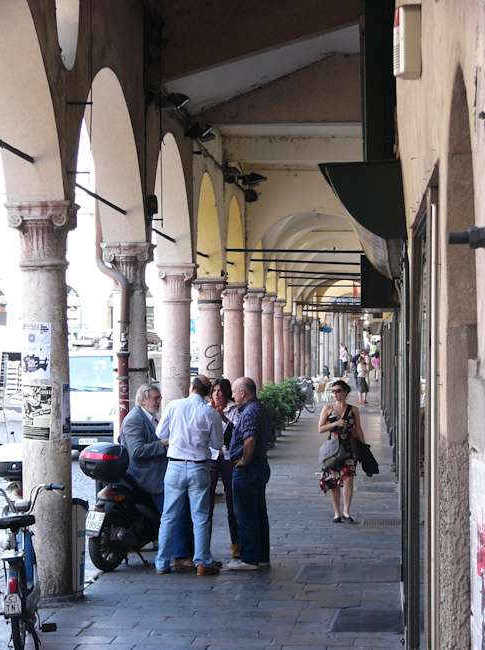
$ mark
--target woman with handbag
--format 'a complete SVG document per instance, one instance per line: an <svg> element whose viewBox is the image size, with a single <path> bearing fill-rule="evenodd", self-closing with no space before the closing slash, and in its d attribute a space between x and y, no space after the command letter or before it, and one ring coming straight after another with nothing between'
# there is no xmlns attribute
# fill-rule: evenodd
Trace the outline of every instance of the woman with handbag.
<svg viewBox="0 0 485 650"><path fill-rule="evenodd" d="M364 444L364 435L361 427L359 411L357 407L347 404L347 397L351 390L350 386L343 380L338 380L332 384L332 391L334 402L324 407L321 413L319 421L319 433L328 434L328 439L334 446L338 439L338 446L328 458L322 458L322 478L320 484L323 492L330 488L334 510L334 523L339 523L343 521L351 523L355 520L349 515L353 491L353 478L355 474L355 459L352 452L352 440L357 440ZM343 508L341 508L341 487L343 492Z"/></svg>

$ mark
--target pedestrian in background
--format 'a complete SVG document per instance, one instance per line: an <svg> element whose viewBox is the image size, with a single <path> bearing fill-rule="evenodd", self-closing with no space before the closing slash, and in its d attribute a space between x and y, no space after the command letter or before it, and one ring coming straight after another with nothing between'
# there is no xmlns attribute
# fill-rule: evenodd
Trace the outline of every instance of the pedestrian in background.
<svg viewBox="0 0 485 650"><path fill-rule="evenodd" d="M358 403L364 405L368 404L367 400L367 396L369 389L367 379L369 370L365 358L365 351L361 353L361 354L357 364L357 389L359 396Z"/></svg>
<svg viewBox="0 0 485 650"><path fill-rule="evenodd" d="M247 377L236 379L232 386L234 399L238 408L230 448L230 457L234 464L233 477L233 490L234 508L238 529L240 549L240 559L233 559L227 565L226 569L247 571L270 567L269 526L265 492L270 473L266 452L266 444L268 435L266 414L263 406L257 398L256 386L253 380Z"/></svg>
<svg viewBox="0 0 485 650"><path fill-rule="evenodd" d="M211 486L210 491L210 507L211 531L215 499L216 489L219 478L221 478L224 488L227 512L227 517L231 541L231 553L233 558L240 558L240 549L238 539L237 523L234 512L232 484L233 472L233 464L230 457L229 449L233 428L233 421L236 415L237 407L233 400L231 385L228 379L221 378L214 381L211 390L210 403L222 418L223 434L224 443L222 449L211 449L212 458L210 465Z"/></svg>
<svg viewBox="0 0 485 650"><path fill-rule="evenodd" d="M216 450L221 449L223 442L221 417L206 401L211 389L211 382L205 375L199 375L192 382L191 393L188 398L175 400L169 403L157 430L157 434L161 440L168 442L168 464L164 482L165 492L164 508L160 524L159 539L159 548L155 562L156 571L160 574L170 573L170 559L172 552L172 538L183 511L185 500L188 495L194 532L194 551L193 562L197 569L197 575L201 576L218 574L219 570L210 553L210 487L209 461L211 457L210 447Z"/></svg>
<svg viewBox="0 0 485 650"><path fill-rule="evenodd" d="M376 382L379 381L380 377L380 355L378 349L371 358L371 363L374 373L374 379Z"/></svg>

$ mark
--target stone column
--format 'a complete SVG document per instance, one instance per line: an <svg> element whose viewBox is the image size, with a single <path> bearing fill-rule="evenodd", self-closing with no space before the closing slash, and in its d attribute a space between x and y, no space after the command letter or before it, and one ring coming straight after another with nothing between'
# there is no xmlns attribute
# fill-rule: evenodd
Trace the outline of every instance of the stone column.
<svg viewBox="0 0 485 650"><path fill-rule="evenodd" d="M222 293L222 302L224 319L223 336L224 340L223 353L223 375L232 382L236 379L244 375L244 332L243 309L243 299L246 292L246 285L242 284L231 284L226 287Z"/></svg>
<svg viewBox="0 0 485 650"><path fill-rule="evenodd" d="M212 379L220 377L223 369L222 356L222 325L221 320L222 292L226 286L223 278L201 278L194 281L199 293L198 302L199 317L197 327L199 354L199 373L207 376Z"/></svg>
<svg viewBox="0 0 485 650"><path fill-rule="evenodd" d="M275 383L280 383L284 377L284 359L283 336L283 308L286 303L286 301L282 299L276 299L274 306L274 379Z"/></svg>
<svg viewBox="0 0 485 650"><path fill-rule="evenodd" d="M291 345L293 336L292 333L292 314L284 314L283 319L283 350L284 366L283 375L285 379L289 378L291 376L290 372L291 362Z"/></svg>
<svg viewBox="0 0 485 650"><path fill-rule="evenodd" d="M311 320L307 320L305 324L305 376L311 376Z"/></svg>
<svg viewBox="0 0 485 650"><path fill-rule="evenodd" d="M275 294L267 293L262 302L262 381L263 385L274 382L274 305L276 298Z"/></svg>
<svg viewBox="0 0 485 650"><path fill-rule="evenodd" d="M255 382L258 389L262 386L262 300L264 296L264 290L260 289L249 289L244 298L244 356L245 376L250 377Z"/></svg>
<svg viewBox="0 0 485 650"><path fill-rule="evenodd" d="M334 313L333 343L333 367L332 371L335 376L340 376L340 362L339 358L340 342L340 319L338 313Z"/></svg>
<svg viewBox="0 0 485 650"><path fill-rule="evenodd" d="M128 337L129 389L129 409L134 406L136 392L139 386L148 381L148 364L146 318L146 297L147 287L145 283L145 274L146 264L153 259L153 244L146 242L120 242L116 243L103 243L103 259L111 264L113 268L123 275L129 281L129 298L130 304Z"/></svg>
<svg viewBox="0 0 485 650"><path fill-rule="evenodd" d="M322 372L324 363L324 336L323 332L320 331L320 327L321 325L319 322L318 337L319 360L318 365L318 374L322 376Z"/></svg>
<svg viewBox="0 0 485 650"><path fill-rule="evenodd" d="M318 329L317 328L318 322L316 319L312 319L310 329L310 373L312 377L316 376L317 372L317 358L318 354L317 333Z"/></svg>
<svg viewBox="0 0 485 650"><path fill-rule="evenodd" d="M295 318L293 333L293 348L294 352L293 356L294 362L294 375L299 377L300 373L300 342L301 326L301 322L299 318Z"/></svg>
<svg viewBox="0 0 485 650"><path fill-rule="evenodd" d="M69 386L66 269L66 241L68 231L76 226L76 206L67 201L38 201L7 205L9 225L18 229L21 243L20 266L22 271L23 355L37 355L46 365L34 371L23 374L23 401L34 408L27 413L24 408L23 451L23 493L28 496L32 487L39 484L53 482L65 484L65 491L62 497L57 493L44 493L38 502L35 510L36 521L34 543L36 548L42 595L46 597L60 597L72 594L71 492L71 448L69 410ZM40 412L34 416L36 407Z"/></svg>
<svg viewBox="0 0 485 650"><path fill-rule="evenodd" d="M302 318L300 326L300 359L299 376L305 376L305 326L306 322L305 318Z"/></svg>
<svg viewBox="0 0 485 650"><path fill-rule="evenodd" d="M183 265L169 265L157 264L161 287L161 312L160 316L162 347L162 374L161 383L163 408L172 400L186 397L189 391L190 383L190 313L192 280L195 270L195 265L191 264Z"/></svg>

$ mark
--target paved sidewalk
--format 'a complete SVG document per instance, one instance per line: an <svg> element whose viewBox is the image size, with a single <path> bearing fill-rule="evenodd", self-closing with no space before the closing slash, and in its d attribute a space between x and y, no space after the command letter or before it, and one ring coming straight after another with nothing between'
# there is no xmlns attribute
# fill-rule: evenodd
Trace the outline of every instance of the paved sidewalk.
<svg viewBox="0 0 485 650"><path fill-rule="evenodd" d="M299 423L287 430L270 454L272 474L268 489L268 503L271 531L272 567L271 571L245 574L222 573L217 577L198 578L194 576L174 574L159 576L143 568L137 559L110 574L104 574L87 590L84 602L52 611L43 610L41 619L58 622L58 632L43 635L43 649L50 650L208 649L213 650L274 649L279 650L401 648L401 624L399 587L400 565L400 536L397 486L390 471L391 454L376 397L362 410L364 431L380 464L381 474L367 479L359 469L354 499L355 524L333 524L330 496L321 494L314 472L318 469L316 460L321 437L317 432L318 407L315 416L303 415ZM226 506L221 499L216 506L213 552L218 559L229 559L229 543L224 511ZM0 646L5 635L1 625Z"/></svg>

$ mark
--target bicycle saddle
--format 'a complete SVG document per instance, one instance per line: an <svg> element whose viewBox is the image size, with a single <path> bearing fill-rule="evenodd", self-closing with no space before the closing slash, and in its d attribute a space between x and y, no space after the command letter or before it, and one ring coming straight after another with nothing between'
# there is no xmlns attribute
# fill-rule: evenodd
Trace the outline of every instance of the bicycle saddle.
<svg viewBox="0 0 485 650"><path fill-rule="evenodd" d="M9 529L16 530L35 524L35 515L25 514L27 515L12 515L0 518L0 529Z"/></svg>

